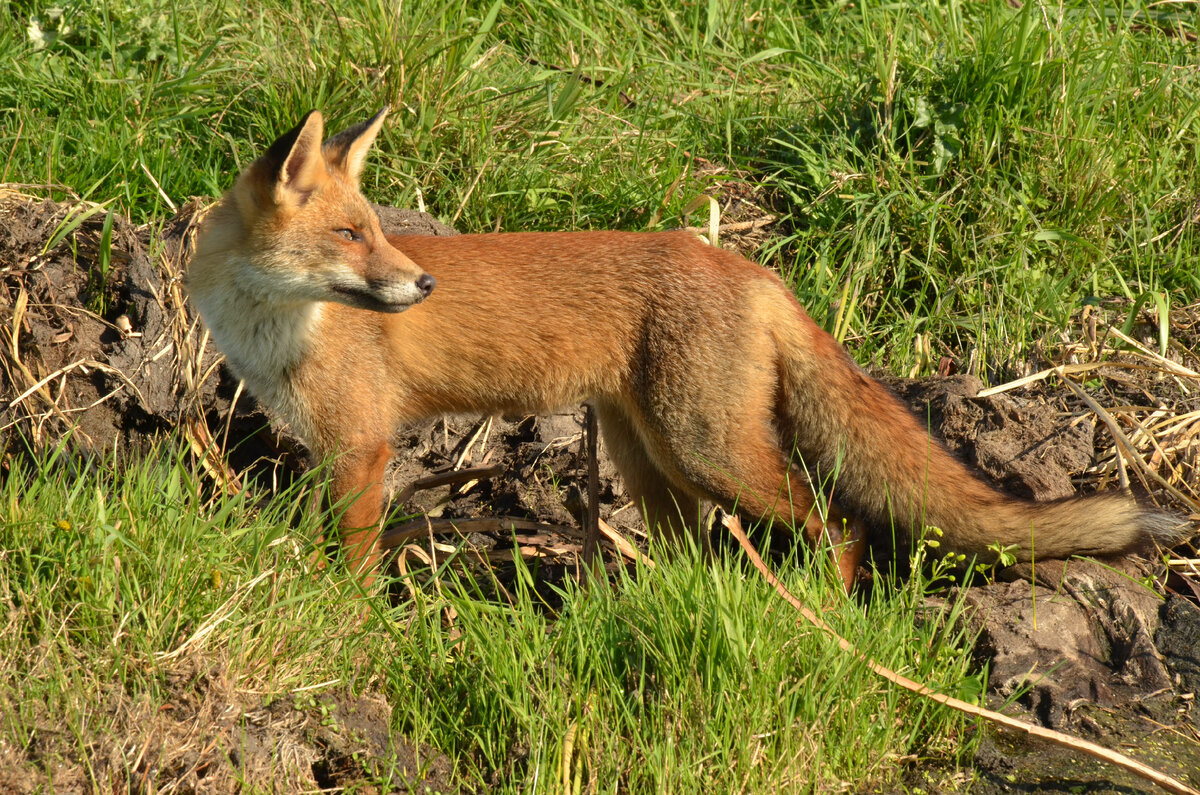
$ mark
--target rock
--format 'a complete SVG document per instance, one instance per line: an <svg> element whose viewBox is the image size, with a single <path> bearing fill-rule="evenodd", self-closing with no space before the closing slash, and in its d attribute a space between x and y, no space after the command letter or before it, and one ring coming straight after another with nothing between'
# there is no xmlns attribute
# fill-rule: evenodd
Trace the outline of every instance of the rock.
<svg viewBox="0 0 1200 795"><path fill-rule="evenodd" d="M1021 699L1045 726L1060 727L1075 703L1082 700L1108 706L1126 703L1135 697L1171 688L1173 677L1156 650L1154 640L1160 625L1161 596L1135 579L1142 574L1136 561L1128 560L1107 564L1084 560L1037 563L1035 581L1018 579L971 588L963 597L973 610L972 621L980 633L975 653L990 666L990 690L1006 699L1023 692ZM1028 568L1012 567L1008 576L1028 575Z"/></svg>

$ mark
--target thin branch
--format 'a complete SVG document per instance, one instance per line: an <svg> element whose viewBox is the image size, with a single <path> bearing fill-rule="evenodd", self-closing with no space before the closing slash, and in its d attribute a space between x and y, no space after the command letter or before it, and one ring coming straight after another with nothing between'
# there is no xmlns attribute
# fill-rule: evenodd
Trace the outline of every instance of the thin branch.
<svg viewBox="0 0 1200 795"><path fill-rule="evenodd" d="M414 481L404 488L394 497L393 502L400 504L407 502L417 491L433 488L444 485L459 483L501 475L505 470L505 466L498 464L483 466L459 470L453 470L427 476Z"/></svg>
<svg viewBox="0 0 1200 795"><path fill-rule="evenodd" d="M477 519L445 520L433 522L423 518L403 523L385 530L379 537L379 547L385 550L394 549L413 539L425 538L433 534L465 534L473 532L485 533L489 532L500 533L518 531L551 532L561 534L571 534L575 532L573 528L511 517L490 517Z"/></svg>

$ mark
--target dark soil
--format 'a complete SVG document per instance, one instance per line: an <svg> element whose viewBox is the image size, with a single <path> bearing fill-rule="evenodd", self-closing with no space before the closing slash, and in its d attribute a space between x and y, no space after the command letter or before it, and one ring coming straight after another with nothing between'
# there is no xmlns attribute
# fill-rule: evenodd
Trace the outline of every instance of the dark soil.
<svg viewBox="0 0 1200 795"><path fill-rule="evenodd" d="M0 478L14 458L65 440L82 460L115 451L118 459L144 451L162 434L177 433L206 454L206 469L215 479L267 489L305 469L303 449L284 426L264 413L225 370L183 297L181 278L200 207L190 204L159 231L113 220L110 247L102 245L103 212L90 217L58 245L42 252L69 208L0 190ZM1037 565L1036 570L1009 570L999 582L976 582L969 590L979 663L990 667L991 703L1010 702L1006 711L1124 750L1195 784L1200 764L1200 720L1193 699L1200 686L1200 585L1183 571L1165 577L1162 566L1134 561ZM369 792L380 781L413 782L414 791L451 791L451 761L392 732L389 705L379 696L332 695L310 702L252 703L223 684L219 665L196 661L193 673L162 685L173 697L170 709L155 710L125 694L111 694L108 705L118 727L111 740L97 739L94 762L128 772L129 789L195 792L238 792L238 781L264 791L309 791L350 786ZM503 585L520 555L547 586L575 573L583 537L578 525L586 491L580 409L549 416L441 419L399 432L388 482L394 492L431 475L472 467L499 467L499 473L414 492L396 511L397 566L406 566L406 529L426 528L449 519L472 520L464 539L451 532L444 541L470 545ZM1111 433L1082 405L1049 381L979 399L979 382L960 378L888 382L953 450L1013 494L1047 500L1114 483ZM1147 785L1094 762L988 730L976 758L970 791L1136 792ZM86 775L54 756L54 721L47 715L47 735L25 752L0 745L0 792L35 792L52 782L55 792L88 792ZM1111 395L1136 405L1151 398L1180 415L1200 409L1200 401L1161 378L1097 374ZM602 449L600 514L644 549L639 521ZM121 722L154 725L157 741L131 768L116 740ZM454 234L420 213L379 208L386 229L395 233ZM1171 444L1179 457L1157 464L1194 496L1196 487L1196 444ZM1135 492L1181 514L1188 511L1171 492L1134 479ZM611 570L629 559L606 541L600 552ZM905 779L910 787L931 790L925 773L917 770ZM1182 324L1200 312L1173 314ZM421 523L404 525L403 516L416 514ZM1200 324L1179 331L1185 340Z"/></svg>

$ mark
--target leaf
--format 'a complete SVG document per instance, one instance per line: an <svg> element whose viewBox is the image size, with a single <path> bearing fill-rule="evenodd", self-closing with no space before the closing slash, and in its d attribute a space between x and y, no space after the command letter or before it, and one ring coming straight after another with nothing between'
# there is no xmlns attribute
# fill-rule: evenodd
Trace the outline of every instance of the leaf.
<svg viewBox="0 0 1200 795"><path fill-rule="evenodd" d="M1059 229L1041 229L1032 236L1033 241L1045 242L1050 241L1061 241L1075 244L1083 246L1095 252L1099 252L1099 249L1090 241L1065 230Z"/></svg>
<svg viewBox="0 0 1200 795"><path fill-rule="evenodd" d="M772 47L754 54L743 61L742 66L747 66L751 64L770 59L782 54L788 53L793 51L785 48L777 47Z"/></svg>
<svg viewBox="0 0 1200 795"><path fill-rule="evenodd" d="M41 253L44 255L55 248L66 236L70 234L91 217L107 209L102 205L95 205L85 210L81 210L78 214L73 215L74 209L67 214L43 248Z"/></svg>
<svg viewBox="0 0 1200 795"><path fill-rule="evenodd" d="M1131 336L1133 326L1142 307L1148 303L1153 302L1156 307L1159 355L1166 356L1169 340L1169 306L1165 293L1158 291L1148 291L1137 296L1132 308L1126 318L1121 329L1126 336Z"/></svg>
<svg viewBox="0 0 1200 795"><path fill-rule="evenodd" d="M943 174L949 164L961 151L962 143L952 136L944 136L940 135L935 138L934 147L935 152L934 163L935 172L939 175Z"/></svg>
<svg viewBox="0 0 1200 795"><path fill-rule="evenodd" d="M917 128L924 129L930 127L933 122L933 118L928 98L923 96L916 99L915 113L915 117L913 121L913 126Z"/></svg>

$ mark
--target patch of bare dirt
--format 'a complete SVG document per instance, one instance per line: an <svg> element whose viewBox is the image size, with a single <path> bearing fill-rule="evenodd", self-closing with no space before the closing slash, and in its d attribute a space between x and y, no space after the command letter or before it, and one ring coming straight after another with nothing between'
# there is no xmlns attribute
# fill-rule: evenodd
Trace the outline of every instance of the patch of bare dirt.
<svg viewBox="0 0 1200 795"><path fill-rule="evenodd" d="M989 707L1114 748L1194 785L1200 765L1200 711L1194 704L1200 688L1200 616L1194 546L1182 545L1173 570L1146 559L1049 561L1015 566L965 590L972 628L978 635L974 656L989 672ZM980 399L980 381L963 376L924 381L888 379L888 384L956 453L1012 493L1036 499L1051 499L1114 484L1123 466L1135 494L1196 518L1194 499L1200 479L1195 450L1173 459L1160 453L1179 437L1170 422L1172 441L1145 435L1146 417L1191 416L1199 407L1194 393L1165 377L1146 378L1134 387L1123 373L1103 384L1115 429L1104 422L1080 398L1042 381ZM1153 791L1143 780L1084 756L988 727L975 759L973 792L1048 792L1125 793ZM937 792L919 773L907 783ZM1151 451L1143 460L1132 455L1138 448L1138 440ZM1123 436L1120 454L1114 432Z"/></svg>
<svg viewBox="0 0 1200 795"><path fill-rule="evenodd" d="M1064 423L1063 408L1041 400L1030 390L1018 396L1003 394L984 399L975 397L983 385L978 379L968 376L954 376L929 382L897 379L887 379L889 387L914 407L952 451L984 472L1008 492L1027 498L1046 500L1070 496L1078 493L1072 477L1088 468L1095 458L1095 425L1090 421Z"/></svg>
<svg viewBox="0 0 1200 795"><path fill-rule="evenodd" d="M770 208L771 200L767 192L749 179L748 175L700 157L693 157L691 168L696 176L709 182L704 195L693 200L687 209L689 229L726 249L750 258L763 249L780 234L778 227L779 215Z"/></svg>
<svg viewBox="0 0 1200 795"><path fill-rule="evenodd" d="M144 449L163 433L181 434L217 488L269 487L304 469L302 449L226 372L182 294L181 277L201 206L193 203L159 230L114 219L106 236L103 211L92 214L52 246L56 233L91 208L53 204L0 188L0 477L6 476L13 457L69 439L70 449L85 457L116 449L122 457ZM980 662L991 667L992 701L1008 700L1035 720L1117 746L1133 743L1141 753L1164 748L1164 768L1180 774L1200 768L1194 695L1200 686L1200 599L1195 548L1183 545L1168 570L1159 563L1072 563L1066 572L1048 564L970 589ZM889 383L956 453L1014 494L1044 499L1128 483L1136 493L1180 515L1200 519L1200 406L1195 379L1171 368L1196 369L1200 306L1173 311L1176 341L1164 365L1132 345L1085 373L1096 406L1049 376L980 398L978 382L965 377ZM122 695L107 696L113 718L141 739L132 744L97 738L91 767L115 771L135 788L199 792L235 792L237 781L262 781L263 790L370 787L395 772L422 771L434 791L449 784L449 761L390 732L387 703L371 695L309 703L265 704L229 691L218 672L199 671L166 683L170 708ZM551 584L574 574L583 539L578 523L586 489L580 410L540 417L448 418L399 431L388 485L402 496L391 535L402 569L465 545L470 559L509 582L518 557L533 567L538 581ZM996 737L984 742L976 765L983 784L1034 790L1133 791L1109 770L1051 766L1054 752ZM0 791L33 792L52 780L56 791L89 791L81 760L55 757L52 720L44 737L24 749L0 745ZM601 450L600 514L627 539L623 547L606 540L601 551L610 570L643 553L638 517ZM750 193L722 209L726 224L746 224L744 245L754 248L765 213ZM418 213L380 207L385 229L398 233L447 234L453 231ZM1096 363L1092 338L1073 350L1060 350L1065 365ZM446 481L432 488L406 488L432 479Z"/></svg>
<svg viewBox="0 0 1200 795"><path fill-rule="evenodd" d="M1031 572L1028 567L1007 573L1006 581L969 591L965 598L975 609L972 620L980 633L975 654L990 666L990 702L1004 711L1127 753L1195 786L1200 765L1200 711L1195 708L1197 654L1200 649L1200 608L1181 595L1164 595L1150 582L1148 565L1135 560L1117 561L1107 565L1088 560L1044 562ZM975 763L983 775L979 792L1004 792L1014 778L1020 785L1015 791L1127 792L1150 788L1144 782L1085 757L999 732L991 732L978 751Z"/></svg>

